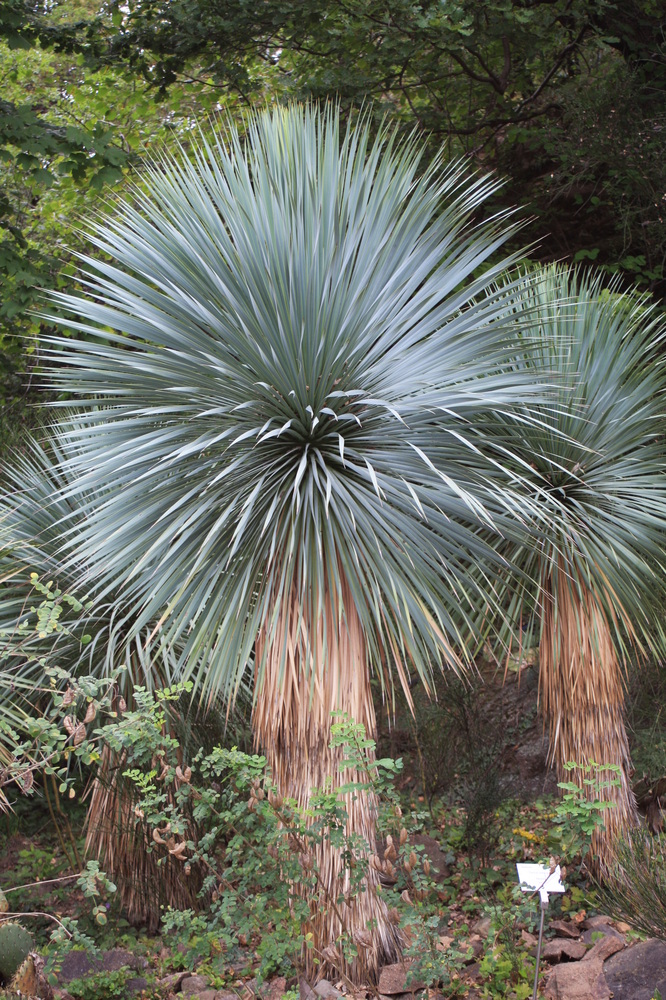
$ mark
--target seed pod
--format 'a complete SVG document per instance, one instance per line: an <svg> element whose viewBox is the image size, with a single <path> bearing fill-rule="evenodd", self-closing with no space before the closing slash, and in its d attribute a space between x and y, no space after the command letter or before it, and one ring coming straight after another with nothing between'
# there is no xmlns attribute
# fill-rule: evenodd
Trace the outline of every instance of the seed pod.
<svg viewBox="0 0 666 1000"><path fill-rule="evenodd" d="M62 702L63 706L67 707L73 703L76 697L76 693L74 689L70 686L68 686L63 696Z"/></svg>
<svg viewBox="0 0 666 1000"><path fill-rule="evenodd" d="M304 870L309 871L314 867L314 860L311 854L307 853L303 853L300 857L300 862Z"/></svg>
<svg viewBox="0 0 666 1000"><path fill-rule="evenodd" d="M180 860L184 860L183 855L185 853L187 845L185 841L182 841L181 843L175 846L169 848L169 853Z"/></svg>
<svg viewBox="0 0 666 1000"><path fill-rule="evenodd" d="M152 838L154 842L163 845L165 842L156 827L152 833Z"/></svg>
<svg viewBox="0 0 666 1000"><path fill-rule="evenodd" d="M121 695L118 699L118 710L120 714L123 714L126 710L127 707L125 699Z"/></svg>
<svg viewBox="0 0 666 1000"><path fill-rule="evenodd" d="M81 722L77 724L74 730L73 737L73 742L74 746L78 746L86 739L87 733L86 726Z"/></svg>
<svg viewBox="0 0 666 1000"><path fill-rule="evenodd" d="M423 864L423 870L426 875L429 875L431 870L431 865L429 860L428 859L424 859Z"/></svg>
<svg viewBox="0 0 666 1000"><path fill-rule="evenodd" d="M86 725L93 721L97 713L97 706L95 701L91 701L88 707L85 715L83 721Z"/></svg>
<svg viewBox="0 0 666 1000"><path fill-rule="evenodd" d="M403 863L403 867L404 871L409 875L410 873L411 875L412 867L406 859Z"/></svg>
<svg viewBox="0 0 666 1000"><path fill-rule="evenodd" d="M384 861L384 872L387 877L393 879L395 876L395 868L389 859Z"/></svg>
<svg viewBox="0 0 666 1000"><path fill-rule="evenodd" d="M28 793L34 784L34 775L31 770L25 770L17 779L24 793Z"/></svg>
<svg viewBox="0 0 666 1000"><path fill-rule="evenodd" d="M64 717L63 722L63 726L67 733L71 736L74 732L77 724L75 719L69 715Z"/></svg>
<svg viewBox="0 0 666 1000"><path fill-rule="evenodd" d="M268 800L272 807L277 810L281 809L283 802L282 796L278 793L272 790L270 790L268 794Z"/></svg>
<svg viewBox="0 0 666 1000"><path fill-rule="evenodd" d="M399 805L395 805L395 813L396 817L401 818L403 814L401 809Z"/></svg>
<svg viewBox="0 0 666 1000"><path fill-rule="evenodd" d="M247 808L249 812L255 812L257 803L255 797L251 796L247 803Z"/></svg>
<svg viewBox="0 0 666 1000"><path fill-rule="evenodd" d="M415 852L411 850L409 857L409 862L412 869L416 867L418 863L418 858Z"/></svg>
<svg viewBox="0 0 666 1000"><path fill-rule="evenodd" d="M145 815L143 811L137 803L134 808L134 813L139 819L143 820L145 817Z"/></svg>
<svg viewBox="0 0 666 1000"><path fill-rule="evenodd" d="M258 788L257 788L255 793L258 800L263 800L265 796L264 790L260 787Z"/></svg>
<svg viewBox="0 0 666 1000"><path fill-rule="evenodd" d="M377 854L371 856L369 864L375 870L379 872L383 871L382 864L381 860Z"/></svg>
<svg viewBox="0 0 666 1000"><path fill-rule="evenodd" d="M327 945L322 950L322 955L328 963L335 967L340 963L340 957L336 948L331 945Z"/></svg>
<svg viewBox="0 0 666 1000"><path fill-rule="evenodd" d="M408 834L407 829L403 827L400 831L400 846L404 846L408 839Z"/></svg>
<svg viewBox="0 0 666 1000"><path fill-rule="evenodd" d="M405 888L401 894L401 898L405 903L409 904L413 903L410 897L409 893Z"/></svg>
<svg viewBox="0 0 666 1000"><path fill-rule="evenodd" d="M370 932L367 928L359 928L352 933L352 936L356 944L365 949L368 949L372 947L372 936Z"/></svg>
<svg viewBox="0 0 666 1000"><path fill-rule="evenodd" d="M177 779L183 783L189 783L191 778L192 772L189 766L183 771L179 765L175 769Z"/></svg>

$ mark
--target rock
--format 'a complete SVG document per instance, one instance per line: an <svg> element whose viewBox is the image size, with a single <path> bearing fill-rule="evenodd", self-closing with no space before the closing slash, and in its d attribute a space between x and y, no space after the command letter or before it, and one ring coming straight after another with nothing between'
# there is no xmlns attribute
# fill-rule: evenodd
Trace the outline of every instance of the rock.
<svg viewBox="0 0 666 1000"><path fill-rule="evenodd" d="M521 932L521 940L529 947L536 947L538 943L538 939L533 935L524 929Z"/></svg>
<svg viewBox="0 0 666 1000"><path fill-rule="evenodd" d="M188 971L181 971L166 976L158 980L159 986L164 987L166 991L174 992L180 992L182 981L192 974Z"/></svg>
<svg viewBox="0 0 666 1000"><path fill-rule="evenodd" d="M420 854L424 853L431 863L431 877L435 882L439 882L449 877L450 872L446 862L446 855L442 848L440 843L432 837L425 834L412 834L410 837L410 843L416 846L420 846L424 848L424 852L416 852Z"/></svg>
<svg viewBox="0 0 666 1000"><path fill-rule="evenodd" d="M614 1000L651 1000L657 987L665 998L666 990L662 989L666 980L666 942L651 939L627 948L609 958L604 965L604 971L609 987L613 992Z"/></svg>
<svg viewBox="0 0 666 1000"><path fill-rule="evenodd" d="M87 951L75 950L66 953L62 960L58 977L59 983L67 983L75 979L86 978L99 972L116 972L123 968L129 968L137 971L145 969L148 965L146 960L123 949L115 949L101 952L99 956L92 956Z"/></svg>
<svg viewBox="0 0 666 1000"><path fill-rule="evenodd" d="M550 1000L610 1000L611 995L604 975L603 964L599 958L586 962L576 962L558 965L549 976L543 996Z"/></svg>
<svg viewBox="0 0 666 1000"><path fill-rule="evenodd" d="M575 924L569 921L557 920L552 920L549 924L549 929L554 931L557 936L566 938L575 939L580 936L580 928Z"/></svg>
<svg viewBox="0 0 666 1000"><path fill-rule="evenodd" d="M215 1000L238 1000L238 996L236 993L221 989L215 993Z"/></svg>
<svg viewBox="0 0 666 1000"><path fill-rule="evenodd" d="M140 993L148 988L148 981L143 977L139 976L127 980L125 984L125 991L132 993Z"/></svg>
<svg viewBox="0 0 666 1000"><path fill-rule="evenodd" d="M307 982L302 976L299 980L299 988L300 1000L316 1000L316 995Z"/></svg>
<svg viewBox="0 0 666 1000"><path fill-rule="evenodd" d="M628 933L632 929L631 925L623 921L615 921L614 927L621 933L624 934Z"/></svg>
<svg viewBox="0 0 666 1000"><path fill-rule="evenodd" d="M325 1000L334 1000L342 995L340 993L328 980L322 979L314 987L314 993Z"/></svg>
<svg viewBox="0 0 666 1000"><path fill-rule="evenodd" d="M186 996L194 996L202 992L210 989L210 985L207 979L203 976L190 974L182 980L181 987L181 992Z"/></svg>
<svg viewBox="0 0 666 1000"><path fill-rule="evenodd" d="M194 995L193 1000L216 1000L217 995L217 991L214 989L208 989Z"/></svg>
<svg viewBox="0 0 666 1000"><path fill-rule="evenodd" d="M270 980L262 991L263 1000L281 1000L281 998L286 991L286 979L283 975ZM232 996L229 1000L236 1000L236 998Z"/></svg>
<svg viewBox="0 0 666 1000"><path fill-rule="evenodd" d="M583 942L560 938L555 938L544 943L542 950L542 958L547 961L554 963L560 962L564 959L571 961L577 961L583 958L586 954L587 949Z"/></svg>
<svg viewBox="0 0 666 1000"><path fill-rule="evenodd" d="M440 952L446 952L451 946L454 942L454 938L450 936L444 935L440 935L439 940L436 946L436 950Z"/></svg>
<svg viewBox="0 0 666 1000"><path fill-rule="evenodd" d="M491 917L484 917L476 921L472 927L472 932L483 938L487 938L490 933L491 927Z"/></svg>
<svg viewBox="0 0 666 1000"><path fill-rule="evenodd" d="M410 994L418 990L425 988L423 983L416 981L412 981L407 985L407 975L410 968L408 963L400 962L385 966L381 969L379 981L379 993L392 996L398 994L406 992Z"/></svg>
<svg viewBox="0 0 666 1000"><path fill-rule="evenodd" d="M624 941L624 938L613 926L609 925L600 925L595 928L586 929L583 933L582 937L584 942L589 945L594 944L602 940L599 936L600 934L605 937L614 938L617 940Z"/></svg>
<svg viewBox="0 0 666 1000"><path fill-rule="evenodd" d="M611 918L603 913L586 918L581 924L582 930L601 930L601 928L611 924Z"/></svg>
<svg viewBox="0 0 666 1000"><path fill-rule="evenodd" d="M625 949L625 943L624 939L621 935L609 934L604 934L603 938L596 941L585 957L584 961L593 960L597 958L603 962L615 954Z"/></svg>

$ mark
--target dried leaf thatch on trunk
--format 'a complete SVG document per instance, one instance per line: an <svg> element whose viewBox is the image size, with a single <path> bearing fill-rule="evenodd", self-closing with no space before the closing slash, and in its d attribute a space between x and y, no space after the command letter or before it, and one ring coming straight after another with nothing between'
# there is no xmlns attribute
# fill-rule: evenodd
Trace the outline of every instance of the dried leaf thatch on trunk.
<svg viewBox="0 0 666 1000"><path fill-rule="evenodd" d="M556 767L559 779L575 780L589 798L612 802L612 807L603 811L604 827L596 830L591 841L598 868L603 869L606 859L612 858L612 846L615 839L628 833L639 821L635 797L630 785L631 762L624 716L624 666L619 659L606 611L581 579L571 579L560 562L557 572L544 589L543 623L540 650L540 682L543 710L549 725L551 758ZM563 767L569 761L583 766L592 763L620 767L619 785L610 784L601 789L585 784L583 771L566 772ZM621 623L630 635L634 634L631 622L627 619Z"/></svg>
<svg viewBox="0 0 666 1000"><path fill-rule="evenodd" d="M202 882L194 865L189 875L185 875L183 862L167 853L160 855L149 838L145 823L135 814L136 796L132 782L123 776L124 759L105 745L93 787L87 818L86 853L100 859L107 874L117 884L119 901L130 923L137 926L145 925L150 934L158 929L163 905L179 909L198 909L201 901L196 898Z"/></svg>
<svg viewBox="0 0 666 1000"><path fill-rule="evenodd" d="M298 591L294 588L281 605L272 634L262 631L257 642L257 661L261 669L253 719L258 742L266 754L272 776L282 794L295 800L302 811L308 807L312 790L330 786L331 790L351 782L367 783L367 776L348 769L340 774L344 748L330 749L332 712L344 711L374 737L376 725L365 639L350 590L343 575L340 581L339 601L328 591L316 622L312 622L299 600ZM314 856L320 879L319 892L310 901L312 915L306 930L313 932L314 953L305 947L302 955L309 980L342 974L355 982L377 980L380 966L395 961L400 949L399 933L389 920L386 904L375 891L379 876L369 866L364 891L352 896L350 904L337 901L351 886L340 851L325 840L318 844ZM342 796L348 817L347 830L368 842L368 858L375 854L376 795L369 789ZM358 958L350 965L334 945L343 933L358 944ZM333 964L327 957L337 950L340 960Z"/></svg>

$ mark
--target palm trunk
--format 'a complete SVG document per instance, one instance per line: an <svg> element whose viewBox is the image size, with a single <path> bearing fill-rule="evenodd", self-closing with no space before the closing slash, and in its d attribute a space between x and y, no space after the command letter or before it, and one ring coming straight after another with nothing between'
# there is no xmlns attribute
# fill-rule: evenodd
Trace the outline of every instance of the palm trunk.
<svg viewBox="0 0 666 1000"><path fill-rule="evenodd" d="M179 910L200 908L198 893L202 883L200 873L194 870L189 877L184 875L182 862L165 853L163 858L156 850L146 851L147 846L156 847L149 842L146 826L135 814L136 790L131 781L123 776L124 757L104 746L98 772L94 782L86 820L87 832L85 848L86 856L99 858L106 873L118 886L118 900L129 922L136 926L145 926L150 934L157 932L164 905ZM175 795L173 785L168 794ZM195 831L191 831L191 836L196 839Z"/></svg>
<svg viewBox="0 0 666 1000"><path fill-rule="evenodd" d="M624 694L623 671L606 613L595 596L581 579L573 579L560 567L546 583L540 651L540 686L544 713L549 723L551 759L555 764L559 780L574 780L583 788L588 798L600 798L614 805L603 812L604 826L593 834L592 847L596 870L601 872L612 855L612 846L617 837L627 832L638 823L636 801L630 785L631 763L624 717ZM584 774L579 770L565 772L564 765L570 761L583 765L591 763L620 766L619 785L598 790L583 783Z"/></svg>
<svg viewBox="0 0 666 1000"><path fill-rule="evenodd" d="M331 713L339 709L364 726L367 734L374 737L376 724L363 634L350 590L343 579L340 609L329 594L317 622L308 622L295 590L283 603L269 641L263 632L257 640L257 662L263 665L253 718L256 738L264 752L280 794L295 799L301 809L307 808L312 790L331 782L333 790L342 783L338 766L343 757L342 749L330 750ZM310 900L311 917L305 930L313 934L314 949L304 949L305 972L311 982L334 971L357 983L376 980L380 966L396 960L400 950L398 931L389 921L386 905L376 893L377 873L369 867L364 890L349 903L336 904L350 883L339 851L325 841L318 845L315 860L319 875L319 897ZM344 798L348 818L346 834L357 834L367 842L369 856L375 853L376 795L365 790ZM350 963L345 960L336 944L343 935L357 944L358 958ZM344 783L365 780L365 776L344 772Z"/></svg>

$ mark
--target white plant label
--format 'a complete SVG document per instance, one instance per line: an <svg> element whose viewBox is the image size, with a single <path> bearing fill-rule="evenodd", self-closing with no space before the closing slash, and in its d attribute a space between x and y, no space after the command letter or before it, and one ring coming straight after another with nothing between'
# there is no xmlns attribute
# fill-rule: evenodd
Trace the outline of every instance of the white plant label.
<svg viewBox="0 0 666 1000"><path fill-rule="evenodd" d="M560 868L558 864L552 873L547 866L531 863L516 864L520 887L523 892L539 892L542 903L548 904L548 893L562 893L566 891L566 887L562 883L560 879Z"/></svg>

